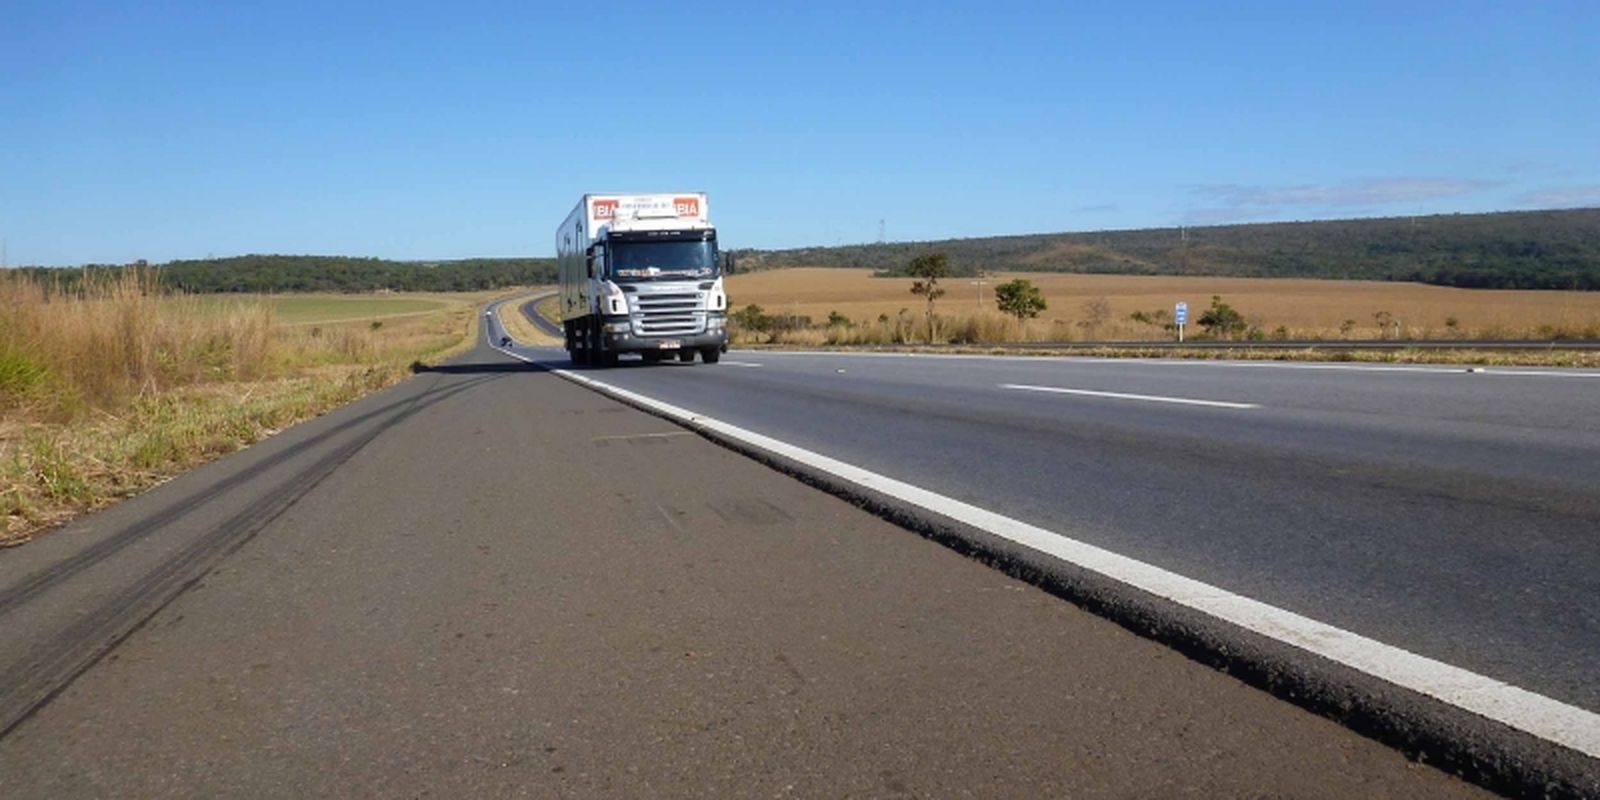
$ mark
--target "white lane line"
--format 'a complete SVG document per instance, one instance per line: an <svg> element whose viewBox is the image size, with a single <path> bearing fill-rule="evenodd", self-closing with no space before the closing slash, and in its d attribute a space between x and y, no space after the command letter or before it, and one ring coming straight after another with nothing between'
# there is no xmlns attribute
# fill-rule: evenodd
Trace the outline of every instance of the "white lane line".
<svg viewBox="0 0 1600 800"><path fill-rule="evenodd" d="M704 415L566 370L556 369L555 373L580 384L651 409L694 428L705 429L773 453L901 501L909 503L1238 626L1593 757L1600 758L1600 715L1461 668L1416 654L1075 539L938 494Z"/></svg>
<svg viewBox="0 0 1600 800"><path fill-rule="evenodd" d="M1600 379L1600 373L1571 371L1496 368L1476 365L1442 366L1358 365L1311 363L1256 362L1219 361L1215 362L1164 359L1148 362L1154 365L1172 365L1334 371L1353 371L1375 373L1413 373L1447 375L1458 375L1467 373L1509 377L1544 377ZM1081 359L1084 364L1094 359ZM1139 363L1134 360L1122 363Z"/></svg>
<svg viewBox="0 0 1600 800"><path fill-rule="evenodd" d="M1000 384L1001 388L1017 390L1129 400L1233 409L1254 409L1261 408L1259 404L1136 394L1068 388L1015 384Z"/></svg>
<svg viewBox="0 0 1600 800"><path fill-rule="evenodd" d="M568 370L554 369L554 373L617 398L625 399L688 425L734 439L997 536L1256 633L1290 645L1592 757L1600 758L1600 715L1434 659L1428 658L1164 569L760 434Z"/></svg>
<svg viewBox="0 0 1600 800"><path fill-rule="evenodd" d="M1600 758L1600 716L1590 711L1282 609L1179 574L943 495L564 369L552 369L553 374L653 410L690 427L712 431L975 528L1237 626L1519 730L1593 758ZM495 346L505 354L531 364L535 359Z"/></svg>
<svg viewBox="0 0 1600 800"><path fill-rule="evenodd" d="M1007 517L697 413L563 369L553 369L555 374L609 395L644 406L681 423L735 439L904 502L909 503L1213 617L1511 727L1594 758L1600 758L1600 715L1474 672L1407 651L1078 540ZM530 363L535 359L502 350L508 355Z"/></svg>
<svg viewBox="0 0 1600 800"><path fill-rule="evenodd" d="M762 367L764 364L759 363L723 360L718 363L730 366L741 367Z"/></svg>

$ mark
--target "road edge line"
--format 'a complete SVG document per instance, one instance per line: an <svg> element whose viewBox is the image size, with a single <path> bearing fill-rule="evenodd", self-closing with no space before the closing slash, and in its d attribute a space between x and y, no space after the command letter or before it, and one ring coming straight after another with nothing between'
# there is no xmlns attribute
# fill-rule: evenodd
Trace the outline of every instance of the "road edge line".
<svg viewBox="0 0 1600 800"><path fill-rule="evenodd" d="M1415 760L1445 770L1490 789L1523 797L1600 797L1600 715L1289 612L1041 528L991 512L686 409L503 349L490 342L491 348L642 411L683 426L720 445L791 476L1030 584L1292 703L1402 751ZM1395 659L1387 678L1338 657L1351 647L1376 646ZM1414 687L1416 674L1438 668L1451 678L1445 686ZM1507 709L1532 704L1545 721L1507 720ZM1134 577L1104 571L1102 562L1118 564ZM1144 588L1151 576L1168 578L1168 587Z"/></svg>

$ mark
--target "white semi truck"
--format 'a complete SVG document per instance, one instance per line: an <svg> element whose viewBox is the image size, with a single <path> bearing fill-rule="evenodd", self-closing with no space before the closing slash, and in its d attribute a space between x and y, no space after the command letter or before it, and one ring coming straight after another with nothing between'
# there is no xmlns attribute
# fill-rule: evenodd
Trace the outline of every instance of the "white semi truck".
<svg viewBox="0 0 1600 800"><path fill-rule="evenodd" d="M705 363L716 363L727 346L727 300L719 264L715 229L709 222L705 193L672 193L668 194L586 194L556 232L561 308L566 348L575 364L613 365L621 353L638 353L648 362L672 356L689 363L697 352Z"/></svg>

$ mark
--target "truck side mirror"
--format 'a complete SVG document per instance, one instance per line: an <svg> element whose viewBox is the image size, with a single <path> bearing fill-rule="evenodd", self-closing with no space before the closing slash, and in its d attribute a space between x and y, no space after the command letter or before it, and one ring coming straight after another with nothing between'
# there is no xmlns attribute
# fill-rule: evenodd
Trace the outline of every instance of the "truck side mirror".
<svg viewBox="0 0 1600 800"><path fill-rule="evenodd" d="M588 277L592 278L595 277L595 260L593 254L591 254L586 257L586 268Z"/></svg>

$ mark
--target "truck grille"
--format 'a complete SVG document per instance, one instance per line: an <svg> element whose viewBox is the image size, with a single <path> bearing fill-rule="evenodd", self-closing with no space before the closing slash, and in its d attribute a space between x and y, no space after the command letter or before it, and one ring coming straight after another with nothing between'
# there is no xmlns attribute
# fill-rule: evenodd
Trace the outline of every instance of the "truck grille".
<svg viewBox="0 0 1600 800"><path fill-rule="evenodd" d="M689 293L637 294L639 315L635 320L636 332L646 336L689 335L701 333L704 328L704 312L698 309L699 301L697 294Z"/></svg>

